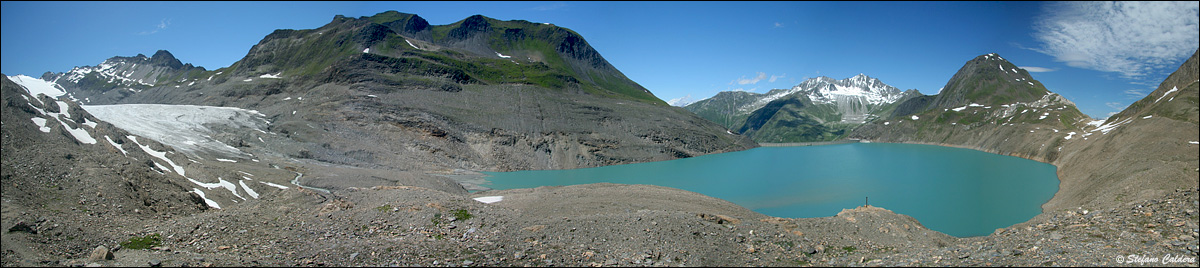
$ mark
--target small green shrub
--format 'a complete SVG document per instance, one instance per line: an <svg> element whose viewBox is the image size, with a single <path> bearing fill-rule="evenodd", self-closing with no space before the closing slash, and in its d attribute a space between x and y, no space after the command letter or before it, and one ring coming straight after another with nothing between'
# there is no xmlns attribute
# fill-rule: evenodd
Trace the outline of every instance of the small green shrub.
<svg viewBox="0 0 1200 268"><path fill-rule="evenodd" d="M454 210L453 213L454 217L458 220L467 220L473 217L467 210L464 209Z"/></svg>
<svg viewBox="0 0 1200 268"><path fill-rule="evenodd" d="M857 248L853 246L847 246L845 247L841 248L847 252L853 252L858 249Z"/></svg>
<svg viewBox="0 0 1200 268"><path fill-rule="evenodd" d="M142 237L133 237L126 241L121 243L120 244L122 248L135 249L147 249L161 245L161 235L157 233L153 233Z"/></svg>
<svg viewBox="0 0 1200 268"><path fill-rule="evenodd" d="M386 212L392 210L393 208L390 204L387 204L374 208L378 211L382 212Z"/></svg>

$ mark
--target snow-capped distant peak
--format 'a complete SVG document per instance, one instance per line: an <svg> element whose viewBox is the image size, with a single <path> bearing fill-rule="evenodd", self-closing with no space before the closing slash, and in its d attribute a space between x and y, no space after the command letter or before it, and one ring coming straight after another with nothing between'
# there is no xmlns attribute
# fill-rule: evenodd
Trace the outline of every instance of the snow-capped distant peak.
<svg viewBox="0 0 1200 268"><path fill-rule="evenodd" d="M808 92L808 97L815 102L824 103L833 103L839 96L859 98L868 103L875 105L893 102L901 97L903 92L896 88L884 84L877 79L865 75L861 73L853 77L841 80L833 80L823 76L824 79L811 79L800 85L802 91Z"/></svg>
<svg viewBox="0 0 1200 268"><path fill-rule="evenodd" d="M906 94L902 91L886 84L877 79L861 73L852 77L840 80L822 76L809 79L789 89L783 90L772 90L766 94L758 95L755 101L738 108L739 112L749 112L760 108L773 101L796 94L802 94L815 104L833 104L842 115L842 122L860 123L872 116L870 111L882 105L896 102Z"/></svg>

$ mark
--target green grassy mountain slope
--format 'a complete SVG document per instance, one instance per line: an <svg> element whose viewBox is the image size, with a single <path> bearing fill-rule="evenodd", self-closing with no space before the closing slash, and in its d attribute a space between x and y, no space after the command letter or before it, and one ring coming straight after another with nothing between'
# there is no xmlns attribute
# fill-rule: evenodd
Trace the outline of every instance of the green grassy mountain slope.
<svg viewBox="0 0 1200 268"><path fill-rule="evenodd" d="M740 111L739 109L756 101L759 99L758 94L744 91L723 91L712 97L695 102L684 107L686 109L704 118L717 123L729 129L736 129L743 125L749 113Z"/></svg>
<svg viewBox="0 0 1200 268"><path fill-rule="evenodd" d="M619 98L661 105L666 105L646 89L626 77L608 62L579 35L571 30L551 25L518 20L501 21L477 15L449 25L430 25L417 15L388 11L370 17L352 18L338 16L329 24L313 30L277 30L252 48L244 59L230 67L230 74L254 75L279 73L290 76L321 77L339 80L346 70L366 64L381 63L393 66L386 74L375 78L401 84L413 77L436 78L430 84L528 84L556 90L580 91L599 96Z"/></svg>
<svg viewBox="0 0 1200 268"><path fill-rule="evenodd" d="M1118 122L1126 118L1151 116L1162 117L1194 123L1200 122L1197 109L1198 95L1195 82L1200 75L1195 67L1198 65L1195 53L1180 68L1165 79L1156 90L1145 97L1133 103L1124 110L1108 118L1105 123Z"/></svg>
<svg viewBox="0 0 1200 268"><path fill-rule="evenodd" d="M1048 162L1057 158L1063 143L1083 132L1083 127L1091 120L1079 111L1072 102L1047 90L1024 70L1018 69L1011 63L994 53L979 56L967 62L947 83L946 87L937 95L913 98L901 103L891 117L866 124L856 129L850 134L850 138L895 142L913 142L958 145L976 148L986 148L990 151L1020 156Z"/></svg>
<svg viewBox="0 0 1200 268"><path fill-rule="evenodd" d="M803 110L812 103L806 104L800 99L804 96L791 96L772 101L761 108L749 114L742 127L737 129L738 133L749 136L757 142L784 142L807 141L818 141L834 139L843 134L844 130L835 131L827 127L818 120L806 114Z"/></svg>

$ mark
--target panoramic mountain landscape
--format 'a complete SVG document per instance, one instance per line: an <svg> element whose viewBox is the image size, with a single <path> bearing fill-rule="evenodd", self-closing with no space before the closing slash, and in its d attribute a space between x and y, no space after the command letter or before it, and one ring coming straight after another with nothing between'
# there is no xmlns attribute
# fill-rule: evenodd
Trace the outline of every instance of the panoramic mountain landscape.
<svg viewBox="0 0 1200 268"><path fill-rule="evenodd" d="M945 85L933 95L894 87L864 73L840 80L822 75L764 93L733 89L676 108L622 72L578 32L555 24L472 15L440 26L416 14L387 11L359 17L338 16L314 29L279 29L261 37L236 63L212 70L183 61L162 47L150 54L120 55L35 77L5 72L1 82L0 235L3 266L909 266L1099 266L1116 265L1195 266L1200 235L1200 48L1191 54L1150 92L1104 120L1093 119L1072 101L1041 83L1039 70L987 52L961 58ZM760 144L809 142L905 143L964 148L1051 164L1058 179L1053 198L1039 201L1041 213L985 235L958 237L931 228L874 196L826 217L792 218L767 215L760 208L691 191L645 183L569 183L528 188L490 189L486 173L601 168L665 161L713 159L714 155L760 150ZM757 184L743 169L717 175L744 184ZM729 82L749 85L776 77Z"/></svg>

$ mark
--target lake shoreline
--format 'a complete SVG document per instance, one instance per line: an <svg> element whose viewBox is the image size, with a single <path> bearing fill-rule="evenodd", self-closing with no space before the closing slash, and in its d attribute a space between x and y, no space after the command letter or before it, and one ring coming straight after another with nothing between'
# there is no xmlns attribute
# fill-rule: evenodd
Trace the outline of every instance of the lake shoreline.
<svg viewBox="0 0 1200 268"><path fill-rule="evenodd" d="M857 139L849 139L845 140L841 140L820 142L804 142L782 143L759 143L760 147L790 147L809 146L832 145L839 144L860 143L861 141ZM870 143L868 142L862 142L865 143Z"/></svg>
<svg viewBox="0 0 1200 268"><path fill-rule="evenodd" d="M732 202L771 216L789 218L827 217L841 209L862 205L865 195L885 207L914 216L930 228L960 237L983 235L1012 224L994 225L1002 222L1017 223L1025 221L1041 213L1040 205L1052 196L1058 185L1052 165L1015 157L992 154L975 150L937 146L844 142L837 146L796 146L745 151L697 158L583 169L488 173L491 184L486 186L497 190L594 183L649 184L696 192ZM1036 188L1046 199L1032 200L1005 200L1012 205L1008 210L987 215L963 216L978 212L965 204L983 202L972 198L971 202L944 200L940 208L931 210L914 204L908 193L929 191L930 195L920 199L950 198L956 194L934 196L932 192L957 193L965 190L950 187L962 177L979 177L978 184L985 188L1012 191L1017 189L997 183L1011 179L987 177L1002 175L1020 178L1046 178L1019 184L1025 186L1040 185L1045 187L1023 187L1020 193L1010 196L1031 196L1031 188ZM988 176L977 174L964 174L962 170L940 168L945 165L981 170L1000 164L1004 166L1020 164L1035 165L1039 168L1019 168L1002 172L989 169ZM952 223L977 221L984 218L989 219L982 229ZM934 211L965 211L952 215L944 215ZM793 163L792 168L778 168L778 163ZM928 183L936 181L943 182L917 186L915 182ZM748 180L728 180L737 177L758 179ZM992 164L978 164L981 160ZM796 169L805 171L797 174ZM866 170L876 170L877 174Z"/></svg>

